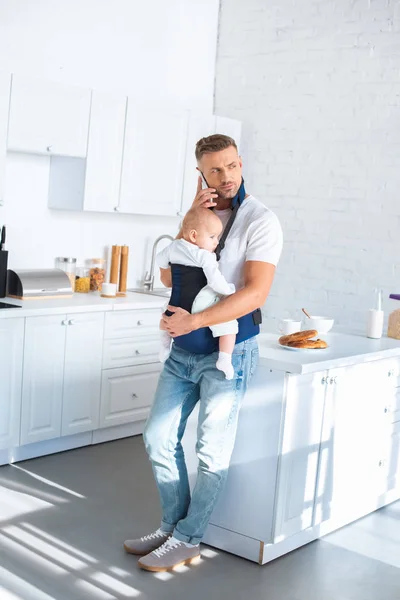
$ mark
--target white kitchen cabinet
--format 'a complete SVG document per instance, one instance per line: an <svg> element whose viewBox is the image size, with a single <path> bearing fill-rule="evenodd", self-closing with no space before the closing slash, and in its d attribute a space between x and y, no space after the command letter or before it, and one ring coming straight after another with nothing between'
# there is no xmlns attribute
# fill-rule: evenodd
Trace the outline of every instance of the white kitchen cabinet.
<svg viewBox="0 0 400 600"><path fill-rule="evenodd" d="M320 442L324 407L326 374L321 372L304 375L287 375L286 395L284 406L282 446L278 474L278 482L276 502L275 533L274 538L275 542L281 541L312 526L320 447Z"/></svg>
<svg viewBox="0 0 400 600"><path fill-rule="evenodd" d="M7 134L9 114L10 91L11 85L11 75L0 72L0 205L2 205L4 201L4 188L5 170L7 147Z"/></svg>
<svg viewBox="0 0 400 600"><path fill-rule="evenodd" d="M124 137L126 106L126 97L92 90L88 147L87 159L71 158L63 156L53 156L51 162L49 185L49 207L58 209L109 212L118 211Z"/></svg>
<svg viewBox="0 0 400 600"><path fill-rule="evenodd" d="M100 412L100 427L108 427L147 419L157 385L159 372L163 366L159 363L152 364L103 370L102 381Z"/></svg>
<svg viewBox="0 0 400 600"><path fill-rule="evenodd" d="M42 81L19 75L13 75L12 80L8 137L7 145L9 150L20 152L77 157L86 157L87 151L90 107L90 90L78 88L64 84Z"/></svg>
<svg viewBox="0 0 400 600"><path fill-rule="evenodd" d="M176 216L180 210L182 196L188 115L187 112L157 111L148 111L136 108L132 101L128 99L120 195L119 210L125 213L129 213L166 216Z"/></svg>
<svg viewBox="0 0 400 600"><path fill-rule="evenodd" d="M388 413L388 401L390 394L388 387L388 373L390 361L381 360L367 363L329 370L321 445L320 471L318 483L315 524L330 520L340 526L373 510L378 505L379 497L387 490L388 480L386 470L388 447L390 443L390 419Z"/></svg>
<svg viewBox="0 0 400 600"><path fill-rule="evenodd" d="M20 433L20 421L22 376L23 356L24 322L24 318L17 318L13 319L4 319L0 320L0 427L0 450L19 445Z"/></svg>
<svg viewBox="0 0 400 600"><path fill-rule="evenodd" d="M66 326L66 315L53 315L55 316L31 317L26 319L24 351L23 383L22 392L21 423L21 445L59 437L61 433L61 422Z"/></svg>
<svg viewBox="0 0 400 600"><path fill-rule="evenodd" d="M61 435L69 435L97 429L99 421L99 408L101 381L102 348L104 325L104 313L86 313L88 314L67 315L66 339L62 412L62 420Z"/></svg>
<svg viewBox="0 0 400 600"><path fill-rule="evenodd" d="M25 334L21 426L21 445L45 440L96 429L98 425L104 313L87 313L83 314L61 315L27 318Z"/></svg>

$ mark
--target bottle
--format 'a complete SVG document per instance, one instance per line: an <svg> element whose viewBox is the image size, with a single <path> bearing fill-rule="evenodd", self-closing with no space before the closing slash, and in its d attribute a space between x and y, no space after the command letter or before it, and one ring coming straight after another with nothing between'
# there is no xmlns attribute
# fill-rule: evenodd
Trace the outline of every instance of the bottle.
<svg viewBox="0 0 400 600"><path fill-rule="evenodd" d="M90 291L102 291L102 285L105 279L105 259L97 258L93 258L90 263L90 268L89 272L90 276Z"/></svg>
<svg viewBox="0 0 400 600"><path fill-rule="evenodd" d="M90 279L89 268L81 266L77 268L76 275L75 288L75 292L80 293L88 293L90 290Z"/></svg>
<svg viewBox="0 0 400 600"><path fill-rule="evenodd" d="M384 316L384 312L382 309L382 293L381 289L375 289L375 308L371 308L368 313L367 330L367 338L378 339L382 337Z"/></svg>
<svg viewBox="0 0 400 600"><path fill-rule="evenodd" d="M76 263L77 259L69 257L58 257L56 260L56 268L63 270L67 275L69 279L71 284L72 292L76 291L75 290L76 268Z"/></svg>

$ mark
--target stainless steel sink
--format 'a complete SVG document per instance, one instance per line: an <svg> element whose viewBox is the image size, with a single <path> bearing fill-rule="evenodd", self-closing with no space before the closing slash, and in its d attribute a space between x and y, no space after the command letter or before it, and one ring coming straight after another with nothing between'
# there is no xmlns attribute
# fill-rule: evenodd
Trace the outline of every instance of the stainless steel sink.
<svg viewBox="0 0 400 600"><path fill-rule="evenodd" d="M148 295L158 296L162 297L169 298L171 294L171 289L169 288L155 288L152 290L147 290L143 288L131 288L126 291Z"/></svg>

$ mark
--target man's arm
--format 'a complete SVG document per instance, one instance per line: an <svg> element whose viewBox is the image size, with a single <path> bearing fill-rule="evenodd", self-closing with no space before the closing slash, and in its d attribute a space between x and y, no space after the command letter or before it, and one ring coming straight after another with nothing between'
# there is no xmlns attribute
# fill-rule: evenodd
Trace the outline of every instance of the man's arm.
<svg viewBox="0 0 400 600"><path fill-rule="evenodd" d="M249 313L262 306L265 302L271 287L275 271L275 264L258 261L247 261L244 268L245 282L245 287L234 294L226 298L200 313L191 314L181 308L173 307L167 308L176 314L169 317L163 316L164 323L169 333L173 336L183 335L197 329L233 320Z"/></svg>

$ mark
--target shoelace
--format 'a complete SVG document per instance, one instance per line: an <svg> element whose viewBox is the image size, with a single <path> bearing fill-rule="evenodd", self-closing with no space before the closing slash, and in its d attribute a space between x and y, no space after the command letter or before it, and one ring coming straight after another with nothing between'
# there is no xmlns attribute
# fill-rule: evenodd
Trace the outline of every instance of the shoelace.
<svg viewBox="0 0 400 600"><path fill-rule="evenodd" d="M164 537L166 534L162 531L159 528L158 530L148 535L141 537L141 541L147 541L160 537Z"/></svg>
<svg viewBox="0 0 400 600"><path fill-rule="evenodd" d="M167 540L164 544L157 549L152 552L159 558L171 550L180 546L181 544L180 542L176 543L169 540Z"/></svg>

